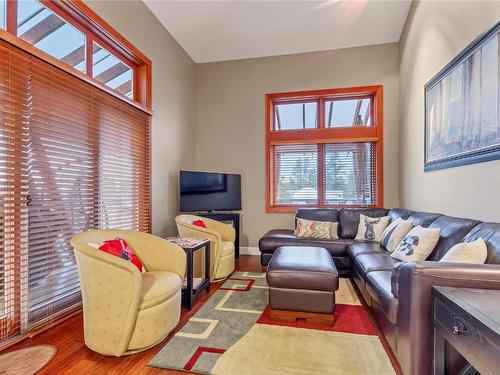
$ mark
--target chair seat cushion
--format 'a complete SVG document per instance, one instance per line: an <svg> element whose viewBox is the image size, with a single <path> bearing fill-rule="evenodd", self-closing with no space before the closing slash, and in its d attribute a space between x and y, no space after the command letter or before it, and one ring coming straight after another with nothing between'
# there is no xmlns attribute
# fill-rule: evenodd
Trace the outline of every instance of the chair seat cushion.
<svg viewBox="0 0 500 375"><path fill-rule="evenodd" d="M329 253L324 248L318 247L308 247L286 246L277 249L269 263L266 276L269 286L275 288L300 289L326 291L335 292L338 288L338 273L334 263Z"/></svg>
<svg viewBox="0 0 500 375"><path fill-rule="evenodd" d="M140 309L144 309L152 307L162 303L174 296L182 287L182 282L180 276L174 273L167 271L156 271L154 272L146 272L142 273L142 281L141 296Z"/></svg>
<svg viewBox="0 0 500 375"><path fill-rule="evenodd" d="M361 254L371 254L378 253L383 254L388 252L378 243L372 242L357 242L347 247L347 252L353 259L357 256Z"/></svg>
<svg viewBox="0 0 500 375"><path fill-rule="evenodd" d="M385 315L393 324L397 324L397 316L399 300L392 295L391 286L391 279L392 271L374 271L366 274L366 285L368 293L371 295L372 299L377 301L381 306Z"/></svg>
<svg viewBox="0 0 500 375"><path fill-rule="evenodd" d="M222 244L221 249L222 247L221 255L222 257L233 254L235 250L235 248L234 243L230 241L222 241Z"/></svg>
<svg viewBox="0 0 500 375"><path fill-rule="evenodd" d="M369 272L376 271L391 271L394 266L400 262L388 254L380 253L380 254L376 253L377 254L361 254L357 256L354 260L354 266L357 270L360 275L365 275Z"/></svg>

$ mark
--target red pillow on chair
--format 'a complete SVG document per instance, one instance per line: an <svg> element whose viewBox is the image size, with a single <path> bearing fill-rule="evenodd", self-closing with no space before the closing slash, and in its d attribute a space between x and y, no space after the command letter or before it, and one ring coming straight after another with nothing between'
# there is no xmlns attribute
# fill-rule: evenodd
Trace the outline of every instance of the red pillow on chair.
<svg viewBox="0 0 500 375"><path fill-rule="evenodd" d="M198 226L203 228L207 228L206 227L205 223L200 219L197 219L192 222L193 225Z"/></svg>
<svg viewBox="0 0 500 375"><path fill-rule="evenodd" d="M142 271L142 263L129 246L125 240L121 239L115 239L113 240L108 240L104 241L104 244L99 247L99 250L103 251L111 255L117 256L132 263L138 268L141 273Z"/></svg>

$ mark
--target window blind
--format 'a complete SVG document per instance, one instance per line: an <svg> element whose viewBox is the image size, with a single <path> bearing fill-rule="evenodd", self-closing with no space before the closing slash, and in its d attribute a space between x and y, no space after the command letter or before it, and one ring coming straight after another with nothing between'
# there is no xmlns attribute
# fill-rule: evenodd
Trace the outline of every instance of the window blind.
<svg viewBox="0 0 500 375"><path fill-rule="evenodd" d="M1 330L0 342L45 323L79 306L81 300L78 275L74 254L69 242L75 234L90 229L110 227L150 231L150 119L149 115L42 61L3 42L1 46L7 53L1 53L2 70L0 74L1 116L0 131L10 142L0 140L0 169L0 183L4 183L1 192L3 201L12 200L8 214L1 218L2 233L12 232L11 239L0 243L0 321L8 321L2 318L2 298L17 323L16 329Z"/></svg>
<svg viewBox="0 0 500 375"><path fill-rule="evenodd" d="M377 190L377 177L376 142L352 142L350 143L306 144L278 144L270 147L271 159L271 199L277 205L359 205L368 206L376 204Z"/></svg>

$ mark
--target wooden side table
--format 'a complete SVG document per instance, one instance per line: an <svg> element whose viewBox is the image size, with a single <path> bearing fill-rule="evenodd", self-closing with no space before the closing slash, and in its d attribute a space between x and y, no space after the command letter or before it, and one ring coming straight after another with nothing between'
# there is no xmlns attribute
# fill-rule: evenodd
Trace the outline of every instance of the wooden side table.
<svg viewBox="0 0 500 375"><path fill-rule="evenodd" d="M178 237L169 237L167 240L183 248L186 254L186 277L183 283L182 295L182 299L186 306L190 309L192 308L193 302L205 289L208 293L210 290L210 241L206 239L188 238ZM205 274L203 278L199 279L194 279L193 264L193 255L195 251L205 248Z"/></svg>
<svg viewBox="0 0 500 375"><path fill-rule="evenodd" d="M473 368L462 369L461 373L474 374L476 370L483 375L493 375L500 374L500 290L473 289L446 287L434 287L432 291L434 327L434 375L442 375L447 373L447 366L446 345L450 345L464 357Z"/></svg>

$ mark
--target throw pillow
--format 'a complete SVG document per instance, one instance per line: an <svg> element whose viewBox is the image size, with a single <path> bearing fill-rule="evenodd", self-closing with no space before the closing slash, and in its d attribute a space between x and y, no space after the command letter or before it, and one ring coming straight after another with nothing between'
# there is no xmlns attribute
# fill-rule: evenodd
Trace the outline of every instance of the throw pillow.
<svg viewBox="0 0 500 375"><path fill-rule="evenodd" d="M382 235L388 224L390 220L390 216L380 217L374 218L360 214L360 216L357 235L356 234L355 240L364 240L371 241L380 242Z"/></svg>
<svg viewBox="0 0 500 375"><path fill-rule="evenodd" d="M411 221L402 219L403 218L397 218L387 226L382 235L381 241L381 245L385 247L388 251L392 253L396 248L400 242L408 233L413 227L413 223Z"/></svg>
<svg viewBox="0 0 500 375"><path fill-rule="evenodd" d="M198 219L192 222L193 225L198 226L204 228L206 228L206 225L203 220L199 219Z"/></svg>
<svg viewBox="0 0 500 375"><path fill-rule="evenodd" d="M336 222L329 222L308 220L300 218L296 218L296 226L295 230L294 235L298 237L308 238L331 239L338 239L337 231L338 223Z"/></svg>
<svg viewBox="0 0 500 375"><path fill-rule="evenodd" d="M130 262L138 268L141 273L142 271L142 263L124 239L115 239L113 240L106 240L99 248L99 250L103 251L111 255L113 255L128 261Z"/></svg>
<svg viewBox="0 0 500 375"><path fill-rule="evenodd" d="M401 241L397 247L391 255L394 258L404 261L423 261L432 253L439 239L440 233L440 228L425 228L421 226L417 226L412 229Z"/></svg>
<svg viewBox="0 0 500 375"><path fill-rule="evenodd" d="M470 243L460 243L453 246L442 258L440 262L466 263L475 264L484 264L487 258L487 247L485 241L480 238Z"/></svg>

